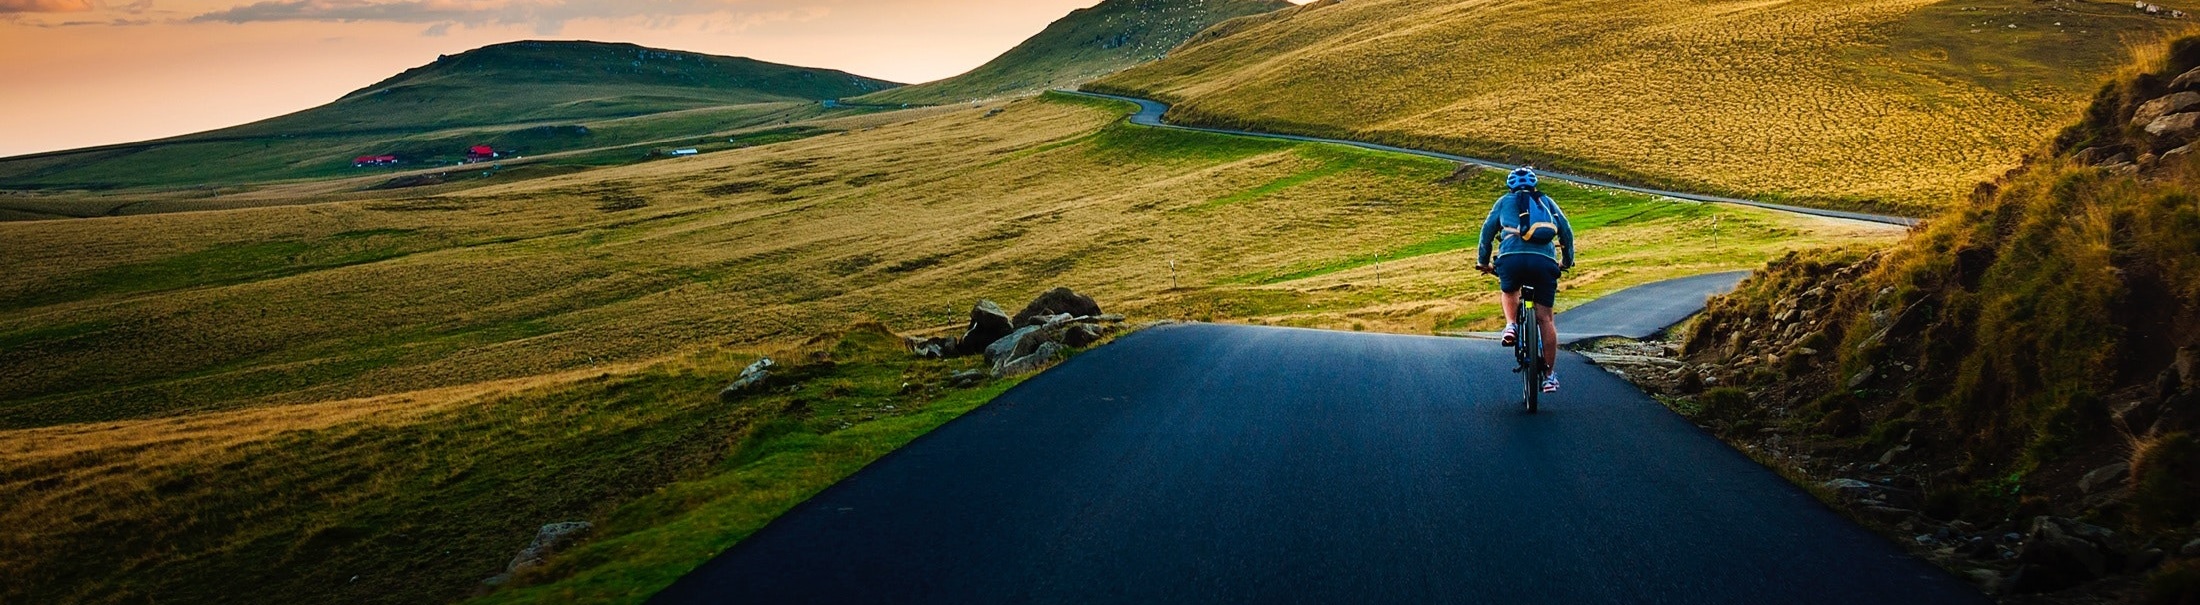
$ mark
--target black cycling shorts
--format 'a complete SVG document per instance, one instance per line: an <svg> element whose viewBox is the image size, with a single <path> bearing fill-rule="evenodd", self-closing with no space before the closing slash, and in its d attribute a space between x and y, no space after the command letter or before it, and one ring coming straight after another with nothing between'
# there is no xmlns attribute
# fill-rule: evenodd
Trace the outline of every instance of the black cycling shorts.
<svg viewBox="0 0 2200 605"><path fill-rule="evenodd" d="M1494 264L1494 271L1500 279L1501 289L1506 292L1514 292L1525 286L1533 288L1528 299L1547 308L1555 307L1555 296L1561 271L1557 261L1539 254L1511 254L1498 257Z"/></svg>

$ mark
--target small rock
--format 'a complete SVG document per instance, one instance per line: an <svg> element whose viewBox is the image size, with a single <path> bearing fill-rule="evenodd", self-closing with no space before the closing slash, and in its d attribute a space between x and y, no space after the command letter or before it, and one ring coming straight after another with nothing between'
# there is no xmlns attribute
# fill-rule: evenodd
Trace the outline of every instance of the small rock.
<svg viewBox="0 0 2200 605"><path fill-rule="evenodd" d="M942 359L959 354L961 347L959 338L950 337L920 338L905 338L906 345L912 353L922 358L935 359Z"/></svg>
<svg viewBox="0 0 2200 605"><path fill-rule="evenodd" d="M1063 332L1062 343L1073 348L1081 348L1096 342L1105 336L1106 330L1095 324L1079 323L1067 327Z"/></svg>
<svg viewBox="0 0 2200 605"><path fill-rule="evenodd" d="M2128 474L2130 464L2123 462L2118 462L2091 471L2082 476L2077 485L2081 493L2090 494L2101 488L2121 479Z"/></svg>
<svg viewBox="0 0 2200 605"><path fill-rule="evenodd" d="M1671 369L1683 368L1686 364L1677 360L1643 355L1584 353L1592 362L1601 365L1629 365L1650 366Z"/></svg>
<svg viewBox="0 0 2200 605"><path fill-rule="evenodd" d="M965 332L958 341L957 352L963 355L977 354L984 351L986 347L1015 330L1014 324L1010 316L995 303L989 300L981 300L974 305L969 314L969 322Z"/></svg>
<svg viewBox="0 0 2200 605"><path fill-rule="evenodd" d="M996 368L996 374L1003 377L1019 375L1036 371L1040 369L1046 364L1060 357L1066 349L1060 344L1051 341L1041 343L1035 351L1030 354L1009 361Z"/></svg>
<svg viewBox="0 0 2200 605"><path fill-rule="evenodd" d="M2167 162L2174 161L2187 155L2192 152L2193 145L2189 144L2163 152L2158 161Z"/></svg>
<svg viewBox="0 0 2200 605"><path fill-rule="evenodd" d="M1042 326L1027 326L1018 329L1010 334L997 340L986 348L984 352L985 359L988 365L997 367L1018 356L1017 352L1025 340L1032 338L1042 330ZM1033 342L1031 350L1035 350L1037 343Z"/></svg>
<svg viewBox="0 0 2200 605"><path fill-rule="evenodd" d="M2146 133L2159 137L2172 137L2184 135L2192 131L2196 126L2200 126L2200 113L2184 113L2164 116L2151 121L2145 127Z"/></svg>
<svg viewBox="0 0 2200 605"><path fill-rule="evenodd" d="M1880 490L1879 486L1864 481L1848 478L1836 478L1825 482L1821 484L1826 488L1845 498L1860 499L1870 496Z"/></svg>
<svg viewBox="0 0 2200 605"><path fill-rule="evenodd" d="M721 391L719 395L722 400L730 399L749 389L757 387L765 383L771 375L770 369L776 365L770 357L763 357L745 368L737 380Z"/></svg>
<svg viewBox="0 0 2200 605"><path fill-rule="evenodd" d="M2200 537L2187 542L2180 547L2179 554L2186 557L2200 557Z"/></svg>
<svg viewBox="0 0 2200 605"><path fill-rule="evenodd" d="M2146 125L2160 118L2183 111L2196 105L2200 105L2200 93L2192 92L2179 92L2145 102L2135 109L2132 125Z"/></svg>
<svg viewBox="0 0 2200 605"><path fill-rule="evenodd" d="M984 382L987 376L984 372L973 370L955 372L947 380L947 384L953 388L967 388Z"/></svg>
<svg viewBox="0 0 2200 605"><path fill-rule="evenodd" d="M1043 293L1013 317L1013 324L1019 326L1032 325L1031 319L1038 316L1067 314L1073 316L1097 316L1102 314L1101 307L1090 298L1079 294L1070 289L1057 287Z"/></svg>
<svg viewBox="0 0 2200 605"><path fill-rule="evenodd" d="M1899 455L1910 450L1911 445L1901 445L1890 449L1883 454L1879 459L1879 464L1884 465L1891 465Z"/></svg>
<svg viewBox="0 0 2200 605"><path fill-rule="evenodd" d="M1848 389L1853 390L1861 388L1868 383L1876 371L1873 367L1867 366L1865 369L1861 370L1850 377L1846 383Z"/></svg>
<svg viewBox="0 0 2200 605"><path fill-rule="evenodd" d="M509 563L506 570L507 574L544 563L546 559L572 543L594 527L591 523L577 521L547 524L540 527L536 536L529 546L519 552Z"/></svg>
<svg viewBox="0 0 2200 605"><path fill-rule="evenodd" d="M2172 90L2183 90L2200 87L2200 68L2195 68L2178 76L2171 81L2168 88Z"/></svg>
<svg viewBox="0 0 2200 605"><path fill-rule="evenodd" d="M1801 357L1810 357L1815 356L1820 352L1815 349L1808 347L1796 347L1790 354Z"/></svg>
<svg viewBox="0 0 2200 605"><path fill-rule="evenodd" d="M2186 346L2180 348L2175 354L2172 367L2180 376L2181 384L2189 389L2196 385L2200 385L2200 349L2193 346Z"/></svg>

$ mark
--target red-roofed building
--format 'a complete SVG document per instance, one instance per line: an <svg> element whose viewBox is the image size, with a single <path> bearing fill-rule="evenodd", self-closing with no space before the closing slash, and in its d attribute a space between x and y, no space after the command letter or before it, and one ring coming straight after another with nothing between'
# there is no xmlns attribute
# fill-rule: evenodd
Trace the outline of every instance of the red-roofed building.
<svg viewBox="0 0 2200 605"><path fill-rule="evenodd" d="M354 167L381 166L387 166L397 164L397 157L394 155L368 155L366 156L359 156L354 159Z"/></svg>
<svg viewBox="0 0 2200 605"><path fill-rule="evenodd" d="M477 145L470 148L467 157L467 161L472 162L476 162L489 160L497 158L499 155L493 147L484 145Z"/></svg>

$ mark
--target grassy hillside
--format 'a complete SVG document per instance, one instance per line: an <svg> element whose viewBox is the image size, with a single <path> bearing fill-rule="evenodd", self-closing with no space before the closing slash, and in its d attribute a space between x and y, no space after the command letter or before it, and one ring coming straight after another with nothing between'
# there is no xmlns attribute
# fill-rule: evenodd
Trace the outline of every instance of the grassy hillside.
<svg viewBox="0 0 2200 605"><path fill-rule="evenodd" d="M786 66L751 60L592 42L514 42L444 57L319 107L242 126L157 141L0 159L0 189L45 190L106 190L135 187L206 187L291 179L339 177L455 163L474 144L527 155L632 144L664 138L690 136L813 116L818 100L874 92L897 84L834 71ZM352 157L394 153L404 163L397 168L353 168Z"/></svg>
<svg viewBox="0 0 2200 605"><path fill-rule="evenodd" d="M1290 6L1285 0L1105 0L1092 7L1076 10L997 58L969 72L943 80L870 94L850 100L861 104L937 104L1031 93L1073 86L1160 57L1185 40L1216 23L1241 16L1264 13Z"/></svg>
<svg viewBox="0 0 2200 605"><path fill-rule="evenodd" d="M794 337L868 316L901 326L946 323L978 292L1033 292L1059 283L1174 315L1181 305L1217 305L1214 315L1425 331L1483 318L1485 301L1454 299L1482 282L1462 259L1496 185L1492 174L1448 186L1448 163L1352 150L1108 125L1127 107L1049 100L1016 103L994 118L964 110L894 126L422 198L215 213L0 225L0 310L0 426L27 426L345 398L568 370L606 359L645 359L702 343ZM1757 212L1561 188L1590 245L1575 296L1692 270L1742 267L1813 240L1811 236L1880 238L1884 232ZM1731 245L1676 254L1661 244L1712 227L1729 231ZM1370 281L1377 270L1386 278L1382 290L1332 287ZM1186 290L1168 289L1171 260Z"/></svg>
<svg viewBox="0 0 2200 605"><path fill-rule="evenodd" d="M1693 331L1686 347L1697 359L1732 366L1754 396L1726 412L1731 419L1790 436L1787 445L1826 473L1842 459L1872 459L1898 445L1904 465L1877 471L1905 477L1923 492L1920 511L1943 522L1964 521L1981 528L2016 527L2036 514L2074 517L2125 532L2128 553L2153 545L2179 545L2200 535L2200 328L2200 160L2189 152L2197 136L2187 112L2184 129L2146 130L2154 118L2138 115L2148 102L2200 86L2200 39L2186 39L2150 70L2101 90L2082 122L2064 131L2021 168L1933 220L1923 233L1886 252L1847 251L1793 257L1774 264L1713 305ZM2075 582L2044 560L2009 562L1988 556L1964 565L1989 567L2013 578L2001 588L2017 592L2057 591ZM2173 559L2156 580L2154 603L2188 603L2200 597L2200 559L2165 548ZM2117 463L2128 464L2128 474L2104 470L2090 487L2081 478Z"/></svg>
<svg viewBox="0 0 2200 605"><path fill-rule="evenodd" d="M949 372L977 365L973 360L922 361L907 354L896 337L875 326L861 326L788 349L766 351L785 363L772 393L723 400L714 395L755 353L715 349L641 367L623 366L389 397L194 416L182 419L105 423L11 432L0 450L0 490L12 504L0 512L0 571L10 578L0 597L23 603L450 603L476 593L546 523L589 519L599 526L589 536L607 544L642 536L712 553L892 448L992 398L1013 380L960 389L942 385ZM620 584L625 601L638 601L697 562ZM534 569L518 585L557 575ZM677 521L706 527L659 527Z"/></svg>
<svg viewBox="0 0 2200 605"><path fill-rule="evenodd" d="M1974 184L2013 167L2054 128L2069 121L2103 79L2128 60L2130 45L2189 28L2189 21L2148 16L2129 3L2103 0L1799 0L1791 2L1661 0L1621 3L1569 0L1524 3L1493 0L1326 0L1276 13L1226 22L1160 61L1100 80L1088 89L1150 96L1178 103L1171 117L1184 122L1349 137L1526 161L1646 183L1827 205L1929 214Z"/></svg>
<svg viewBox="0 0 2200 605"><path fill-rule="evenodd" d="M836 477L999 391L927 391L953 364L911 362L869 320L905 330L952 324L980 296L1014 304L1052 285L1071 286L1132 315L1415 332L1495 324L1491 281L1471 270L1471 235L1498 186L1492 173L1452 179L1454 166L1422 158L1125 126L1129 105L1051 96L998 105L846 118L837 134L416 198L0 225L0 453L0 575L0 600L104 602L350 601L433 603L464 595L503 566L537 524L585 518L600 526L591 543L490 598L529 602L635 602ZM1892 241L1899 230L1562 187L1554 189L1582 231L1584 269L1560 301L1568 306L1617 287L1692 272L1752 266L1797 247ZM726 403L709 396L758 350L836 350L798 392ZM1675 251L1669 242L1716 235L1720 245ZM810 338L841 332L848 347Z"/></svg>

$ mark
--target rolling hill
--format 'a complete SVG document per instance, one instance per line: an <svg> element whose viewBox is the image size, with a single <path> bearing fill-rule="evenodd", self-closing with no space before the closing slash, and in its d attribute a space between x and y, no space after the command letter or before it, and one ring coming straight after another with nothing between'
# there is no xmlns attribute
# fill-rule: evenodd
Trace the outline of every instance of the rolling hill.
<svg viewBox="0 0 2200 605"><path fill-rule="evenodd" d="M1292 6L1283 0L1106 0L1090 8L1076 10L1014 48L974 70L947 79L870 94L850 101L871 104L937 104L1023 94L1076 85L1163 56L1171 49L1215 23L1238 17L1265 13Z"/></svg>
<svg viewBox="0 0 2200 605"><path fill-rule="evenodd" d="M1974 185L2013 167L2058 124L2066 123L2104 80L2129 61L2131 46L2191 27L2190 21L2135 9L2131 2L1999 0L1956 2L1930 0L1654 1L1326 0L1291 9L1224 22L1158 61L1097 81L1087 89L1171 100L1175 121L1363 139L1520 160L1656 185L1837 206L1928 213Z"/></svg>
<svg viewBox="0 0 2200 605"><path fill-rule="evenodd" d="M531 154L633 143L672 136L697 135L788 119L785 114L821 100L887 89L898 84L834 71L612 43L527 41L494 45L445 57L347 95L327 105L236 127L162 140L0 159L0 189L49 190L106 190L135 187L199 187L355 175L351 158L392 153L406 166L456 162L472 144Z"/></svg>

